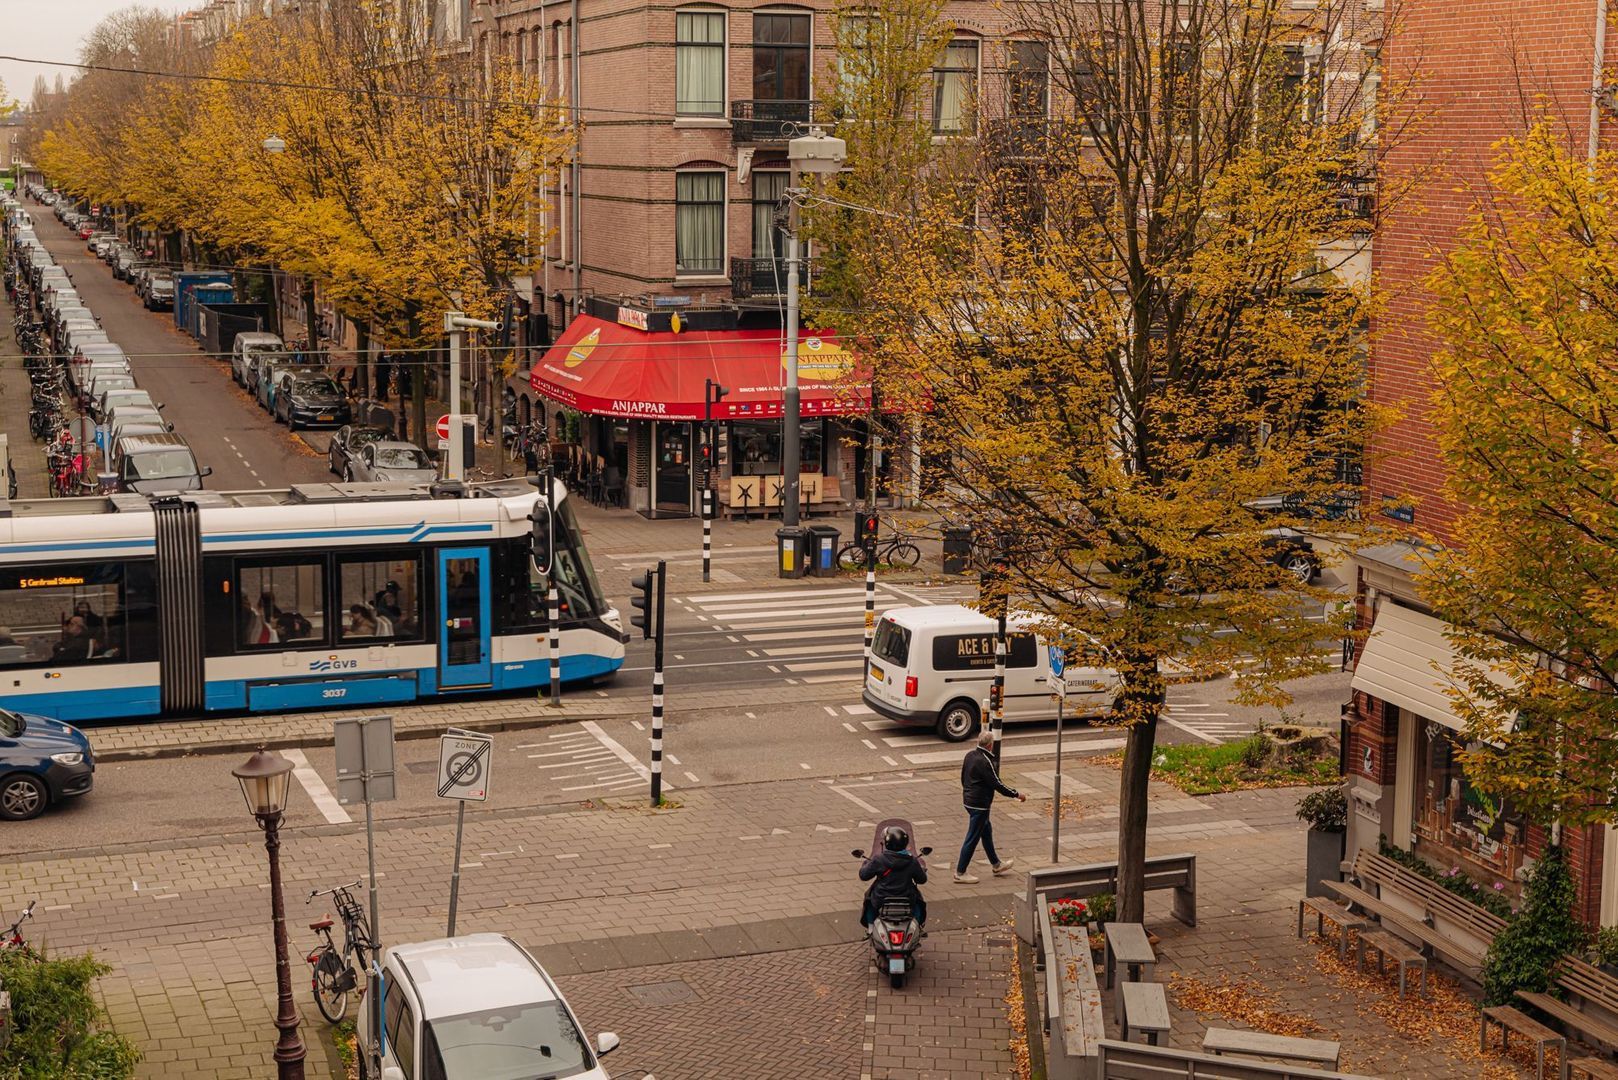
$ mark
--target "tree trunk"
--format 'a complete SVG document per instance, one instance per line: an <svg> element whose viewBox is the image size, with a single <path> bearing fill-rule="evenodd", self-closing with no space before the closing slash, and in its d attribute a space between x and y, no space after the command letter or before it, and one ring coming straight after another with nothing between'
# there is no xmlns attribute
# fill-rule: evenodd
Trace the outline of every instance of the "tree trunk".
<svg viewBox="0 0 1618 1080"><path fill-rule="evenodd" d="M355 321L356 337L356 349L354 375L352 385L357 401L365 401L371 397L371 386L368 359L370 339L369 323L363 318ZM364 423L369 421L368 411L366 416L354 418L356 423Z"/></svg>
<svg viewBox="0 0 1618 1080"><path fill-rule="evenodd" d="M1122 922L1142 922L1144 915L1144 872L1150 771L1155 748L1156 728L1166 694L1155 658L1127 666L1136 669L1125 674L1125 685L1120 704L1126 704L1139 718L1127 728L1127 739L1121 773L1119 807L1117 919Z"/></svg>
<svg viewBox="0 0 1618 1080"><path fill-rule="evenodd" d="M417 354L424 360L414 367L411 374L411 432L417 445L427 451L429 445L426 426L427 406L427 364L424 359L432 354L424 353Z"/></svg>
<svg viewBox="0 0 1618 1080"><path fill-rule="evenodd" d="M315 288L313 279L307 276L303 279L302 288L302 299L305 322L305 337L306 345L309 350L318 349L316 327Z"/></svg>

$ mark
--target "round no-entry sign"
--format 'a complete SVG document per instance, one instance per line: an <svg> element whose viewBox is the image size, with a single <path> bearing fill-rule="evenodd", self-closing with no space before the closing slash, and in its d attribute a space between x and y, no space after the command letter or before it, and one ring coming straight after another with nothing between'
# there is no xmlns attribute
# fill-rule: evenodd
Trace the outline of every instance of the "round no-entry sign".
<svg viewBox="0 0 1618 1080"><path fill-rule="evenodd" d="M436 423L436 434L439 439L447 441L450 437L450 416L446 414L439 417Z"/></svg>

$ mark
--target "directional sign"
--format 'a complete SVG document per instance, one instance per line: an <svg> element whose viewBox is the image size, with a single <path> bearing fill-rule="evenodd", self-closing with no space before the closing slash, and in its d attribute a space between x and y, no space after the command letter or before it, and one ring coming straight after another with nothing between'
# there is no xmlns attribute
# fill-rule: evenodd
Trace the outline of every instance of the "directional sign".
<svg viewBox="0 0 1618 1080"><path fill-rule="evenodd" d="M467 733L440 736L440 759L437 782L437 795L441 798L469 801L487 801L493 740L490 736Z"/></svg>
<svg viewBox="0 0 1618 1080"><path fill-rule="evenodd" d="M1061 645L1054 644L1048 645L1049 665L1050 669L1047 678L1049 690L1053 694L1065 696L1068 689L1064 676L1065 666L1065 652Z"/></svg>

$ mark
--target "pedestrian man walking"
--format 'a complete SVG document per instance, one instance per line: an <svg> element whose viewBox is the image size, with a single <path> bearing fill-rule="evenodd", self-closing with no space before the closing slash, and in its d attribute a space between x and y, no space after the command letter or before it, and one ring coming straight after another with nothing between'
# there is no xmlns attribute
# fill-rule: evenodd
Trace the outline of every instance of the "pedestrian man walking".
<svg viewBox="0 0 1618 1080"><path fill-rule="evenodd" d="M954 882L966 884L975 884L980 879L966 872L980 842L996 877L1012 869L1014 859L999 860L994 847L990 811L996 793L1025 802L1027 797L1001 782L992 752L993 732L984 728L980 734L977 747L966 754L962 770L963 803L968 815L967 832L954 873Z"/></svg>

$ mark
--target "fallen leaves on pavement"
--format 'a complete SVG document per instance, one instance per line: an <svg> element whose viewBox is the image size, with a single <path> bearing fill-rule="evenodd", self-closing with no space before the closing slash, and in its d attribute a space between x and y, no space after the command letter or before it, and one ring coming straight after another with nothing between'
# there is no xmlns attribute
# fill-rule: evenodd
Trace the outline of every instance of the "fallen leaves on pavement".
<svg viewBox="0 0 1618 1080"><path fill-rule="evenodd" d="M1177 973L1169 975L1169 987L1177 1007L1206 1016L1216 1016L1241 1022L1256 1031L1291 1037L1307 1037L1323 1030L1309 1017L1285 1011L1273 993L1253 979L1222 976L1216 983Z"/></svg>
<svg viewBox="0 0 1618 1080"><path fill-rule="evenodd" d="M1007 1018L1011 1033L1009 1044L1016 1075L1020 1080L1031 1080L1032 1073L1029 1055L1026 1010L1022 987L1020 955L1018 949L1012 948L1011 953L1010 980L1004 1000L1007 1008Z"/></svg>

